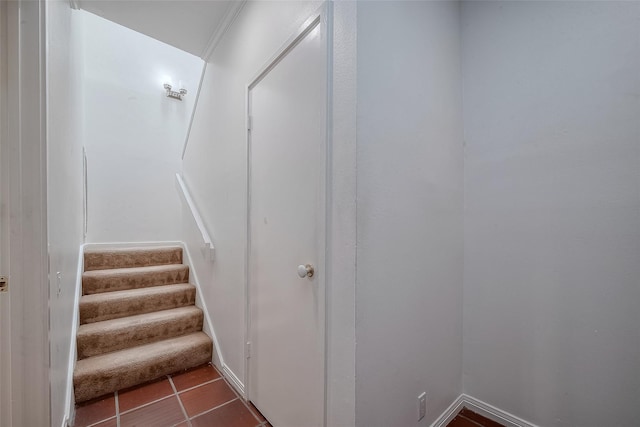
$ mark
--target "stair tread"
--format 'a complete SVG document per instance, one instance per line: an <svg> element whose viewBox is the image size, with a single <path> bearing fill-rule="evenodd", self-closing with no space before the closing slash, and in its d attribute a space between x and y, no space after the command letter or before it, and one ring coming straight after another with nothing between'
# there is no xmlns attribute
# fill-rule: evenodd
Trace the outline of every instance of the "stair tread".
<svg viewBox="0 0 640 427"><path fill-rule="evenodd" d="M178 271L188 269L188 266L184 264L167 264L163 265L159 265L136 267L132 267L111 269L107 269L86 271L83 273L83 277L98 278L108 276L121 276L134 274L170 271Z"/></svg>
<svg viewBox="0 0 640 427"><path fill-rule="evenodd" d="M97 248L85 249L84 254L84 271L92 271L106 269L128 268L145 266L158 265L178 264L182 263L183 255L183 250L181 246L175 245L168 245L164 246L141 246L122 248Z"/></svg>
<svg viewBox="0 0 640 427"><path fill-rule="evenodd" d="M195 302L195 286L188 283L183 283L130 289L85 295L80 297L80 312L81 324L87 324L132 315L136 315L184 306L193 306Z"/></svg>
<svg viewBox="0 0 640 427"><path fill-rule="evenodd" d="M146 344L202 330L203 314L201 309L195 306L182 307L129 316L82 325L78 328L77 339L78 359L83 359L123 349Z"/></svg>
<svg viewBox="0 0 640 427"><path fill-rule="evenodd" d="M176 308L129 316L86 324L79 326L77 334L78 338L89 334L102 333L130 327L140 325L140 326L164 321L172 319L177 320L184 317L188 317L194 314L199 314L203 311L194 305L181 307Z"/></svg>
<svg viewBox="0 0 640 427"><path fill-rule="evenodd" d="M211 342L211 339L203 332L197 332L186 335L117 351L76 361L74 377L78 377L93 371L100 372L107 371L117 366L123 367L128 366L132 367L148 361L150 359L162 357L180 350L185 346L196 343L207 342Z"/></svg>
<svg viewBox="0 0 640 427"><path fill-rule="evenodd" d="M91 303L106 302L123 299L130 299L142 297L150 295L170 293L180 290L186 290L194 288L196 287L189 283L182 283L178 284L164 285L142 288L138 288L116 291L93 294L84 295L80 297L80 304L87 303Z"/></svg>
<svg viewBox="0 0 640 427"><path fill-rule="evenodd" d="M162 252L180 249L182 251L182 247L178 245L169 245L165 246L137 246L133 247L113 248L89 248L85 249L84 254L98 254L121 253L127 253L150 252Z"/></svg>
<svg viewBox="0 0 640 427"><path fill-rule="evenodd" d="M109 269L88 271L83 273L82 277L83 295L117 291L128 289L140 288L189 282L189 266L182 264L169 264L165 265Z"/></svg>
<svg viewBox="0 0 640 427"><path fill-rule="evenodd" d="M195 332L190 334L116 351L109 353L78 360L74 372L74 380L76 401L80 402L124 388L148 381L204 363L211 358L212 346L212 340L203 332Z"/></svg>

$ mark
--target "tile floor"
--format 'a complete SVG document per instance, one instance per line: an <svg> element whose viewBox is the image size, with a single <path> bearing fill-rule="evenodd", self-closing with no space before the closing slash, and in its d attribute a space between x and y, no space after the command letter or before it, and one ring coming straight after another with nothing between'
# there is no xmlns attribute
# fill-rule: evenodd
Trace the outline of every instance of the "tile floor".
<svg viewBox="0 0 640 427"><path fill-rule="evenodd" d="M151 383L114 393L77 406L74 427L175 427L218 427L272 427L253 405L247 403L239 396L214 367L209 364L167 377Z"/></svg>
<svg viewBox="0 0 640 427"><path fill-rule="evenodd" d="M496 422L478 414L464 407L461 412L446 426L449 427L505 427L497 422Z"/></svg>

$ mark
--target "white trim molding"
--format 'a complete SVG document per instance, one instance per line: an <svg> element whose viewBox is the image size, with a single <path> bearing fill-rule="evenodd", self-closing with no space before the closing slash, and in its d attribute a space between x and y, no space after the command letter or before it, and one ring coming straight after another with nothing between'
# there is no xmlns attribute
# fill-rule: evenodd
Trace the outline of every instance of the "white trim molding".
<svg viewBox="0 0 640 427"><path fill-rule="evenodd" d="M431 427L444 427L455 418L458 413L465 407L470 410L476 413L501 424L507 427L539 427L503 410L466 394L461 394L438 418L435 422L431 424Z"/></svg>
<svg viewBox="0 0 640 427"><path fill-rule="evenodd" d="M220 25L213 31L201 55L202 58L206 63L215 50L221 39L231 26L242 9L246 2L246 0L239 0L231 2Z"/></svg>
<svg viewBox="0 0 640 427"><path fill-rule="evenodd" d="M79 326L79 301L82 294L82 274L84 271L84 249L88 245L84 244L80 246L78 257L77 274L74 295L73 314L70 343L69 348L69 354L65 404L65 411L62 426L66 427L74 424L75 418L75 403L73 381L73 376L75 365L77 361L76 340L77 333Z"/></svg>
<svg viewBox="0 0 640 427"><path fill-rule="evenodd" d="M203 65L199 82L197 91L195 97L188 126L183 145L182 153L180 158L184 159L190 137L191 131L195 117L196 112L200 96L205 75L207 66L206 60Z"/></svg>
<svg viewBox="0 0 640 427"><path fill-rule="evenodd" d="M191 255L186 244L182 242L177 244L183 248L183 263L189 266L189 282L196 287L196 306L200 307L204 314L204 319L203 328L204 332L212 338L214 349L212 362L214 365L223 369L224 365L224 360L214 327L210 315L210 313L202 296L202 291L198 277L193 264Z"/></svg>
<svg viewBox="0 0 640 427"><path fill-rule="evenodd" d="M244 384L240 380L237 376L228 366L223 364L222 367L222 372L224 376L229 382L236 390L240 394L243 399L247 400L246 392Z"/></svg>

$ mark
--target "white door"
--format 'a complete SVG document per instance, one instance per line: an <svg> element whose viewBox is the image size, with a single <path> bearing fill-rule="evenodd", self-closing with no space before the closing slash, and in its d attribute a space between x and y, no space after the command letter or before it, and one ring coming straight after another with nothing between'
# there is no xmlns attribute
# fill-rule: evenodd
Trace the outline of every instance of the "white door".
<svg viewBox="0 0 640 427"><path fill-rule="evenodd" d="M325 285L324 253L325 247L325 180L327 133L327 37L325 15L319 15L277 57L249 87L248 95L249 117L249 317L248 397L275 427L314 427L324 425L325 368L324 363ZM305 276L307 266L314 271L311 277Z"/></svg>

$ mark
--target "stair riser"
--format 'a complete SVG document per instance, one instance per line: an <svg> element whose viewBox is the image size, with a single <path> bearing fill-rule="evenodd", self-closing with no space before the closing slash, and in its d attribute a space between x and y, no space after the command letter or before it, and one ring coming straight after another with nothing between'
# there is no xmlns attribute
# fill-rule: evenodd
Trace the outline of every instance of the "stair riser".
<svg viewBox="0 0 640 427"><path fill-rule="evenodd" d="M78 359L82 359L93 356L133 347L202 330L203 320L203 313L200 311L195 314L178 318L174 318L149 324L139 325L133 325L119 330L103 331L97 331L93 333L85 334L80 330L77 337Z"/></svg>
<svg viewBox="0 0 640 427"><path fill-rule="evenodd" d="M116 273L108 275L96 276L92 276L85 273L83 276L83 294L86 295L98 293L140 288L163 285L184 283L188 283L189 279L189 270L187 266L182 266L179 270L175 269L168 271L140 272Z"/></svg>
<svg viewBox="0 0 640 427"><path fill-rule="evenodd" d="M194 305L195 301L196 291L194 287L183 291L167 293L161 293L157 295L150 295L143 298L129 298L116 301L100 302L95 303L80 301L79 311L80 315L80 324L85 324L124 317L180 307Z"/></svg>
<svg viewBox="0 0 640 427"><path fill-rule="evenodd" d="M206 342L199 342L193 345L180 349L180 351L158 356L146 362L140 362L122 363L115 366L110 365L98 367L94 369L77 369L83 361L78 362L77 368L74 374L74 389L76 404L122 389L147 382L176 372L203 364L211 361L212 353L212 344L210 340Z"/></svg>
<svg viewBox="0 0 640 427"><path fill-rule="evenodd" d="M93 251L87 251L84 255L84 271L102 270L106 269L125 268L149 266L175 264L182 264L182 248L176 247L170 248L132 249L127 250L117 249L113 250Z"/></svg>

